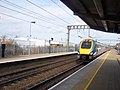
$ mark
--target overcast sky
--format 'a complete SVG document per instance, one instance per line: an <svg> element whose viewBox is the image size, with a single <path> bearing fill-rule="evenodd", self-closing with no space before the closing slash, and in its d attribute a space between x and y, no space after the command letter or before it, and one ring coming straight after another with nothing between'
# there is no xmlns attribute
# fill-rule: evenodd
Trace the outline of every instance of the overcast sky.
<svg viewBox="0 0 120 90"><path fill-rule="evenodd" d="M83 21L78 17L72 14L74 13L69 9L59 0L0 0L0 36L14 37L16 36L25 37L29 36L30 30L30 22L35 21L35 25L34 23L31 23L31 26L32 38L37 38L41 39L48 40L51 38L54 38L54 41L65 42L67 41L67 25L85 25L84 21ZM120 35L116 34L106 33L90 29L90 33L93 38L101 40L106 39L118 40L119 37L120 39ZM81 39L77 36L82 36L83 38L87 38L88 36L88 30L71 30L70 33L70 42L75 43L79 43ZM115 43L117 42L107 41L108 42L103 41L101 42L106 43Z"/></svg>

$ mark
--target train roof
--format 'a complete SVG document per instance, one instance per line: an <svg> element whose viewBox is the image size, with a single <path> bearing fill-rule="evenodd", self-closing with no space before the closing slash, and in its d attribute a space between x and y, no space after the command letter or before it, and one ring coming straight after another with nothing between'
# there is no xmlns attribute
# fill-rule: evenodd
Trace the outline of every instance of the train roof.
<svg viewBox="0 0 120 90"><path fill-rule="evenodd" d="M84 41L96 41L90 38L86 38L86 39L81 40Z"/></svg>

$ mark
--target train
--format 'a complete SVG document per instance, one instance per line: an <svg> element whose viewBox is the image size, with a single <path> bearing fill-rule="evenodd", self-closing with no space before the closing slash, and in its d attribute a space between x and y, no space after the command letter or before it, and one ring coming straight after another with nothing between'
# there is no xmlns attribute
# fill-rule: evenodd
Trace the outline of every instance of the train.
<svg viewBox="0 0 120 90"><path fill-rule="evenodd" d="M115 48L117 51L118 55L120 55L120 43L117 43L115 47Z"/></svg>
<svg viewBox="0 0 120 90"><path fill-rule="evenodd" d="M90 60L94 57L92 56L95 56L97 53L97 47L96 42L92 39L85 39L81 41L79 46L78 55L78 59L81 60L85 60L83 61L87 60L85 61Z"/></svg>
<svg viewBox="0 0 120 90"><path fill-rule="evenodd" d="M108 47L104 45L103 45L92 39L88 39L90 38L86 39L85 39L80 42L78 49L78 59L81 60L83 61L81 62L91 61L93 58L97 56L97 54L102 53L108 50Z"/></svg>
<svg viewBox="0 0 120 90"><path fill-rule="evenodd" d="M110 49L109 45L108 45L98 42L97 41L90 38L85 38L87 39L82 40L79 45L78 48L77 52L78 50L78 60L81 60L83 62L89 62L93 60L96 56L100 55L105 52L109 50L110 50Z"/></svg>

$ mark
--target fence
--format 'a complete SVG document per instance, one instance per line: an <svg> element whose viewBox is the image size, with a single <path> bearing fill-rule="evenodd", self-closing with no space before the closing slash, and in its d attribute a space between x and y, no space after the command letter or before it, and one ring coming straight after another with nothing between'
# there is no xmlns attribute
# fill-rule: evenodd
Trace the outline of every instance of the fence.
<svg viewBox="0 0 120 90"><path fill-rule="evenodd" d="M14 57L20 55L28 55L29 53L28 54L29 50L29 47L27 46L22 46L15 44L9 44L11 45L6 45L5 50L5 57ZM66 52L67 50L68 49L64 46L50 46L52 47L46 46L42 47L38 46L32 46L31 49L31 54L42 54L51 52L51 53ZM71 46L70 45L69 51L75 51L75 47ZM2 53L2 50L0 47L0 57ZM1 43L0 46L1 48Z"/></svg>

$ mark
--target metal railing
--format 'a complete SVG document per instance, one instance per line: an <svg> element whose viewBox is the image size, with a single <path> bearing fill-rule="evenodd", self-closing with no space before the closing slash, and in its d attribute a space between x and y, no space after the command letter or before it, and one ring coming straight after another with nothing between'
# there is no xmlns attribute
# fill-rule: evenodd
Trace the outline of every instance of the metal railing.
<svg viewBox="0 0 120 90"><path fill-rule="evenodd" d="M21 46L17 44L9 44L5 46L5 57L14 57L20 55L28 55L29 53L29 46ZM32 46L31 49L31 54L42 54L49 53L49 46ZM66 52L67 51L67 47L63 46L51 46L50 54L51 53ZM71 46L70 48L69 46L69 51L72 51L70 52L75 51L75 47ZM0 43L0 58L2 54L2 50L1 46L2 46Z"/></svg>

